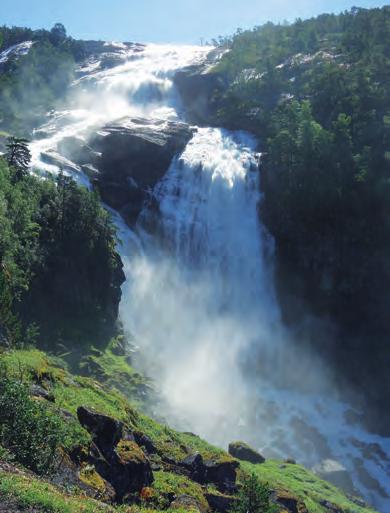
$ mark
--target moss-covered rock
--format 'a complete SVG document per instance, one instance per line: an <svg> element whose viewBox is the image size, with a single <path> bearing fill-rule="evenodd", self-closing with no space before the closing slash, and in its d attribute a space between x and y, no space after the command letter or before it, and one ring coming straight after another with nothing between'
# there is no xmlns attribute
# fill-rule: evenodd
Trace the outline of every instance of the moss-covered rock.
<svg viewBox="0 0 390 513"><path fill-rule="evenodd" d="M228 453L237 459L247 461L254 464L260 464L265 462L265 458L259 453L245 442L237 441L238 442L233 442L229 444Z"/></svg>

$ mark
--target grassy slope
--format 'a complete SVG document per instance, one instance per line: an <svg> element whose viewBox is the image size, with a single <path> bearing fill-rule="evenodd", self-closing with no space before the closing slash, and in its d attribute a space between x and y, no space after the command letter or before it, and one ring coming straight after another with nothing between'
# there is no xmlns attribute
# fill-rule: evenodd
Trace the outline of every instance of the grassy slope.
<svg viewBox="0 0 390 513"><path fill-rule="evenodd" d="M54 405L48 404L55 414L60 408L71 412L75 419L66 422L67 434L64 444L68 449L77 445L86 446L90 440L90 436L79 424L76 418L77 407L81 405L88 406L121 420L130 428L143 432L152 439L158 451L157 462L163 457L179 460L196 451L201 453L205 459L228 460L232 458L224 451L211 445L194 435L177 432L139 412L134 405L118 390L88 377L81 377L70 374L62 361L35 350L20 350L0 354L0 369L18 379L38 382L52 390L56 400ZM325 513L326 509L319 502L326 500L338 506L343 512L368 513L373 510L361 508L347 498L340 490L320 479L299 465L284 465L276 461L268 461L260 466L242 462L239 479L246 473L255 472L261 481L268 482L273 489L288 491L304 501L310 513ZM110 507L89 499L77 496L78 490L72 498L63 491L27 474L15 476L0 470L0 500L12 497L20 507L32 506L45 513L108 512L120 511L130 512L135 510L128 507L116 508ZM206 508L207 504L204 496L205 488L184 477L162 470L154 473L155 480L149 493L147 505L158 510L168 510L170 494L180 495L185 494L193 496ZM123 381L123 373L134 376L134 371L122 356L116 356L110 349L96 357L96 363L104 366L105 381L113 385L120 366L119 380ZM138 507L137 511L147 511ZM213 490L210 486L207 491Z"/></svg>

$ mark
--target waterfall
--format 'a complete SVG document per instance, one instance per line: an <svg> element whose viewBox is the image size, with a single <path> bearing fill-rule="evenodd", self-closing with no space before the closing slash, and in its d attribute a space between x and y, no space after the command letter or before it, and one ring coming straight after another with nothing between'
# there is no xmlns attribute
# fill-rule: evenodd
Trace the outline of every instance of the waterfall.
<svg viewBox="0 0 390 513"><path fill-rule="evenodd" d="M282 323L273 280L273 241L260 221L259 208L261 200L256 142L249 134L213 128L198 128L182 154L175 157L165 176L151 192L153 206L144 206L135 231L130 230L115 212L113 217L122 241L119 247L127 278L120 307L122 322L139 347L136 364L153 379L162 397L157 412L179 429L192 431L223 447L235 439L244 439L269 457L285 458L291 456L310 467L325 459L337 460L349 473L355 486L373 504L384 511L389 509L390 499L386 489L390 474L390 440L366 432L360 423L347 420L352 408L337 397L324 364L292 343ZM32 149L34 168L58 174L58 166L42 161L42 152L57 148L62 139L71 135L87 140L90 131L124 116L138 116L165 121L183 119L183 110L173 83L173 75L178 69L203 60L208 48L147 45L141 50L118 45L119 63L107 69L96 58L80 67L80 76L71 87L67 109L53 113L47 123L38 130ZM65 171L89 187L89 179L76 164L68 161Z"/></svg>

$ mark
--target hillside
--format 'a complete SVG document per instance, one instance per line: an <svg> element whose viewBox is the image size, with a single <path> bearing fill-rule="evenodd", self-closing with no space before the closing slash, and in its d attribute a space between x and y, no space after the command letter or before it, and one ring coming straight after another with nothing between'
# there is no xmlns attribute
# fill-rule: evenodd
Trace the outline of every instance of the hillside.
<svg viewBox="0 0 390 513"><path fill-rule="evenodd" d="M8 414L0 417L0 500L1 508L8 512L36 511L48 513L79 513L155 511L225 511L234 504L238 484L254 473L261 483L269 483L272 499L276 504L276 511L320 513L368 513L373 510L363 506L362 500L350 497L293 462L268 461L257 464L237 460L191 433L179 433L141 413L139 395L144 386L143 380L128 363L129 356L118 338L103 352L95 350L83 359L79 369L84 375L70 374L65 360L31 349L7 351L0 354L1 381L0 405ZM125 496L134 506L115 506L114 501ZM52 440L54 453L42 450L40 444ZM111 453L120 457L109 465L107 457ZM94 378L86 371L90 367L94 369ZM202 476L202 464L208 471ZM12 395L3 395L6 388ZM118 429L123 433L116 439Z"/></svg>

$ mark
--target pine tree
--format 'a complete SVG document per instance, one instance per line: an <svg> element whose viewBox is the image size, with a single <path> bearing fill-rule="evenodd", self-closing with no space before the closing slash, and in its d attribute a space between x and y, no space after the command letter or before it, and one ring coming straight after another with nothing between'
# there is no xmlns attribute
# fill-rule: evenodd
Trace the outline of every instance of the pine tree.
<svg viewBox="0 0 390 513"><path fill-rule="evenodd" d="M27 139L14 137L9 137L7 143L7 147L6 158L9 165L14 168L16 172L15 176L16 182L23 178L26 174L31 161L31 154L28 145L29 141Z"/></svg>

